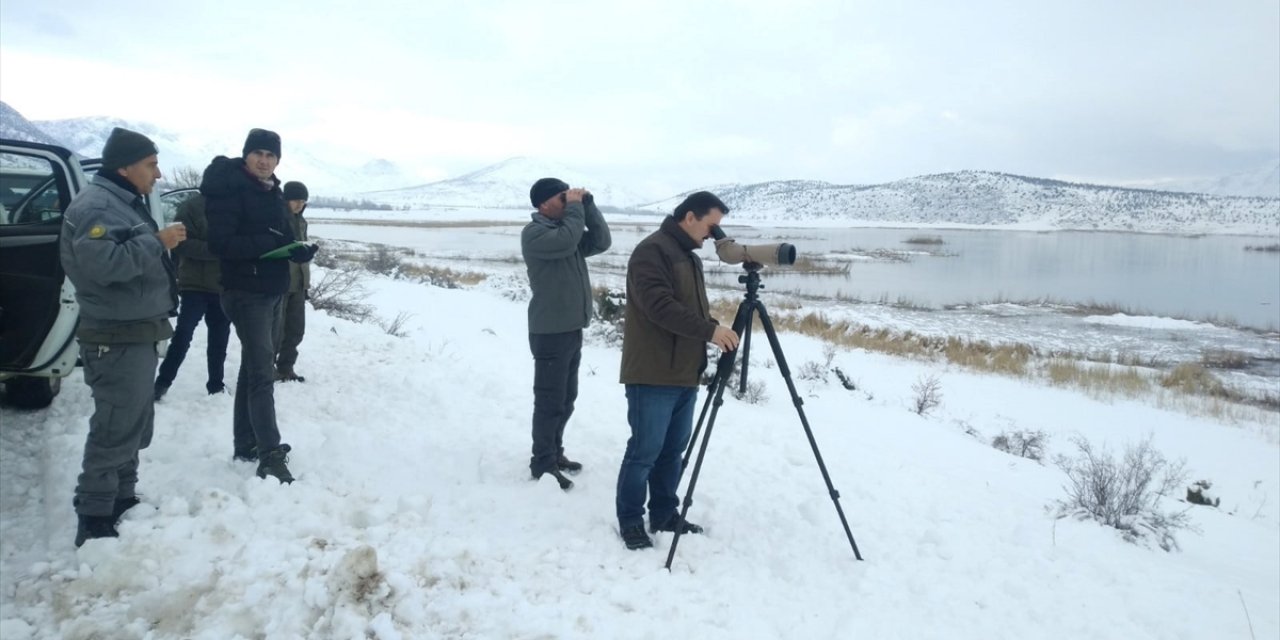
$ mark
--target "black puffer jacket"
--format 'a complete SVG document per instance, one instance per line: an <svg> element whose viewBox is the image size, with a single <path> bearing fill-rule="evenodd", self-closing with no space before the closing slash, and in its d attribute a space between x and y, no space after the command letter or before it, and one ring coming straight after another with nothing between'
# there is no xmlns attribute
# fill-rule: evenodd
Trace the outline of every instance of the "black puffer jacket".
<svg viewBox="0 0 1280 640"><path fill-rule="evenodd" d="M294 241L288 218L289 214L277 178L272 177L272 186L268 187L248 172L243 158L216 157L203 174L200 190L206 201L206 213L209 229L209 248L221 261L221 282L224 289L259 293L282 294L288 292L290 281L288 259L259 259L260 255Z"/></svg>

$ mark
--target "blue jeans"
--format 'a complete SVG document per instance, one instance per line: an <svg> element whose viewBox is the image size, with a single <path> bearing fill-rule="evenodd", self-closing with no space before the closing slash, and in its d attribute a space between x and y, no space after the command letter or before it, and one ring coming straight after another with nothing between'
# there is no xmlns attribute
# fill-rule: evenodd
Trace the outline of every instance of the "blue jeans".
<svg viewBox="0 0 1280 640"><path fill-rule="evenodd" d="M170 342L163 360L160 365L156 383L157 387L170 387L186 356L196 328L203 318L206 324L208 342L206 351L208 376L206 386L208 393L220 392L224 387L224 364L230 331L230 323L221 306L219 294L201 291L182 291L180 308L174 335Z"/></svg>
<svg viewBox="0 0 1280 640"><path fill-rule="evenodd" d="M266 294L232 290L227 290L221 297L222 308L234 326L241 345L241 362L235 390L233 426L234 447L236 451L246 451L255 445L260 454L277 448L280 443L274 404L274 349L282 325L280 309L283 299L283 294Z"/></svg>
<svg viewBox="0 0 1280 640"><path fill-rule="evenodd" d="M679 503L677 492L682 472L681 458L690 438L697 391L697 387L685 387L629 384L625 386L631 432L618 477L616 507L620 529L644 524L646 488L649 496L648 509L651 523L658 525L675 515Z"/></svg>

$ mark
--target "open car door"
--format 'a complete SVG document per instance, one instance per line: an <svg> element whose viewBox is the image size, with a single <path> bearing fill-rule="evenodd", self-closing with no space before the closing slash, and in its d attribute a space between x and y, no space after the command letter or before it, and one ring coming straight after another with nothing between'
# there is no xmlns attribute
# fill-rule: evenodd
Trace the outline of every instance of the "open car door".
<svg viewBox="0 0 1280 640"><path fill-rule="evenodd" d="M46 407L60 388L60 379L72 373L76 360L75 330L79 318L73 288L60 265L59 244L63 213L71 200L86 184L77 156L62 147L20 141L0 140L0 380L4 380L6 403L22 407Z"/></svg>

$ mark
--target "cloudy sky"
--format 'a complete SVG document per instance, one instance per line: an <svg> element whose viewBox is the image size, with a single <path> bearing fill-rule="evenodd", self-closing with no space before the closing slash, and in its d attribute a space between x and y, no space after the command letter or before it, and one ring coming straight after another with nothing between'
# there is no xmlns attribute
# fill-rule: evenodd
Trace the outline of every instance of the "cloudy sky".
<svg viewBox="0 0 1280 640"><path fill-rule="evenodd" d="M927 173L974 169L1115 183L1222 175L1255 169L1280 155L1280 4L1274 0L1081 0L1074 2L792 0L788 2L586 1L546 2L257 2L4 0L0 15L0 97L32 120L107 114L185 131L227 131L235 151L245 130L255 125L279 130L288 146L302 145L312 152L394 160L431 178L449 177L516 155L550 158L610 181L661 192L730 181L808 178L844 183L880 182Z"/></svg>

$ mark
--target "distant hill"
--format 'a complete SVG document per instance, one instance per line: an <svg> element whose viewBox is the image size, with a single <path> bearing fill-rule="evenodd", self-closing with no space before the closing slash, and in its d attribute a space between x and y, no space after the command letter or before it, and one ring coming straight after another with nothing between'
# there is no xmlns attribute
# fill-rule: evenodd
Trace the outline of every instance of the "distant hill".
<svg viewBox="0 0 1280 640"><path fill-rule="evenodd" d="M62 146L66 146L34 124L29 121L18 112L6 103L0 100L0 138L10 139Z"/></svg>
<svg viewBox="0 0 1280 640"><path fill-rule="evenodd" d="M717 192L738 218L780 221L846 221L915 224L997 225L1024 228L1130 230L1183 233L1210 232L1273 233L1280 230L1280 199L1227 197L1081 184L985 171L966 171L910 178L879 185L833 185L821 183L797 189L797 181L722 187ZM667 212L687 194L681 194L646 205L646 209Z"/></svg>
<svg viewBox="0 0 1280 640"><path fill-rule="evenodd" d="M625 207L641 202L643 198L621 187L609 184L581 172L551 161L526 157L515 157L455 178L407 188L361 193L362 197L397 206L408 206L418 208L438 206L494 208L530 208L529 190L533 183L542 177L556 177L574 186L584 186L590 189L600 207Z"/></svg>

